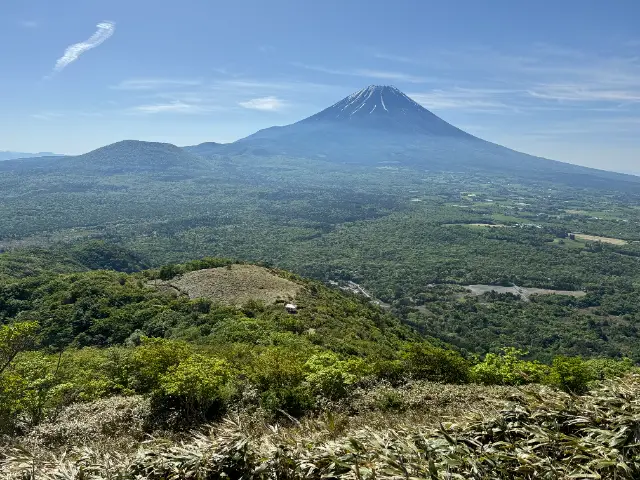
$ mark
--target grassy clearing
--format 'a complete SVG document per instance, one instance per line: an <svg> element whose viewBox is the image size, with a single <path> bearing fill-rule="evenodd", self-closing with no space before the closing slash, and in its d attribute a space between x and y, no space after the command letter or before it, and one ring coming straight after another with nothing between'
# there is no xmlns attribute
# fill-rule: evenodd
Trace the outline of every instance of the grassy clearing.
<svg viewBox="0 0 640 480"><path fill-rule="evenodd" d="M472 226L481 227L500 228L504 228L508 227L507 225L499 224L479 223L473 223L468 225Z"/></svg>
<svg viewBox="0 0 640 480"><path fill-rule="evenodd" d="M509 228L512 226L500 224L480 223L458 223L456 224L444 224L441 226L446 227L457 226L461 226L472 229L495 228Z"/></svg>
<svg viewBox="0 0 640 480"><path fill-rule="evenodd" d="M585 246L585 242L577 240L572 240L568 238L561 239L557 238L553 240L553 244L566 248L579 249L583 249Z"/></svg>
<svg viewBox="0 0 640 480"><path fill-rule="evenodd" d="M507 223L527 223L527 220L513 216L506 215L497 213L495 213L491 215L492 220L496 222Z"/></svg>
<svg viewBox="0 0 640 480"><path fill-rule="evenodd" d="M504 293L510 293L514 295L519 296L524 299L528 299L532 295L561 295L577 297L581 297L586 295L586 293L582 291L578 291L558 290L538 288L533 288L514 286L509 287L492 285L466 285L465 287L469 290L471 295L481 295L489 292Z"/></svg>
<svg viewBox="0 0 640 480"><path fill-rule="evenodd" d="M217 302L233 305L242 305L251 300L263 301L268 304L273 303L277 300L288 300L294 298L302 286L292 281L278 276L268 269L253 265L239 265L201 270L186 273L160 285L168 285L188 295L191 299L204 298Z"/></svg>
<svg viewBox="0 0 640 480"><path fill-rule="evenodd" d="M577 240L581 240L593 242L599 242L612 244L617 245L625 245L629 243L626 241L621 239L605 237L592 235L580 234L574 234Z"/></svg>
<svg viewBox="0 0 640 480"><path fill-rule="evenodd" d="M616 212L606 211L584 210L572 209L568 209L564 211L569 214L575 215L579 215L584 216L606 220L620 220L622 217Z"/></svg>

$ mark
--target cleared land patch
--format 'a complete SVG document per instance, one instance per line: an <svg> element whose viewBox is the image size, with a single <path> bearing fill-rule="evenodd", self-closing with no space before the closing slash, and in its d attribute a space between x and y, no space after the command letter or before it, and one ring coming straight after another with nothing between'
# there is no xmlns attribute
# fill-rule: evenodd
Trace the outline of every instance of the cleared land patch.
<svg viewBox="0 0 640 480"><path fill-rule="evenodd" d="M627 241L620 239L605 237L591 235L579 234L573 234L576 239L587 241L593 241L612 244L617 245L624 245L628 243Z"/></svg>
<svg viewBox="0 0 640 480"><path fill-rule="evenodd" d="M507 225L499 224L478 223L472 223L468 225L475 226L485 227L496 228L504 228L508 227Z"/></svg>
<svg viewBox="0 0 640 480"><path fill-rule="evenodd" d="M512 226L508 225L500 224L478 223L452 223L448 224L442 224L442 226L448 227L457 226L461 226L471 228L477 227L500 228L512 228Z"/></svg>
<svg viewBox="0 0 640 480"><path fill-rule="evenodd" d="M551 294L572 296L577 297L581 297L586 295L586 293L582 291L574 291L558 290L537 288L533 288L514 286L507 287L503 286L487 285L466 285L465 288L469 290L471 295L481 295L492 291L498 293L510 293L521 297L522 299L527 300L532 295L546 295Z"/></svg>
<svg viewBox="0 0 640 480"><path fill-rule="evenodd" d="M233 266L200 270L189 272L157 285L160 289L169 287L189 296L191 299L204 298L223 303L234 305L242 305L250 300L258 300L267 303L273 303L278 299L287 300L292 299L303 286L294 282L278 276L268 269L253 265L231 265Z"/></svg>

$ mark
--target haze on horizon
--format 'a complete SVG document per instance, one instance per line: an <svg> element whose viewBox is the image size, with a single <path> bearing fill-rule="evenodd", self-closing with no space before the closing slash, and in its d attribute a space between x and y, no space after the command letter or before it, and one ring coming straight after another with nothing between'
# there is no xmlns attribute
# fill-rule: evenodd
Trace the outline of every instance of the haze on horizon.
<svg viewBox="0 0 640 480"><path fill-rule="evenodd" d="M2 5L0 40L15 47L0 52L4 70L12 74L0 77L1 123L0 150L81 153L127 138L187 145L208 141L231 142L268 126L289 124L316 113L368 84L392 84L443 119L476 136L530 154L603 169L640 173L637 153L640 149L640 30L637 25L640 5L630 0L616 1L616 8L604 3L542 1L524 8L504 0L494 1L490 9L471 1L399 1L390 9L385 1L343 3L335 0L314 4L280 0L268 3L248 0L222 5L201 0L185 5L162 6L148 0L94 4L71 0L60 6L44 0L22 1L10 0Z"/></svg>

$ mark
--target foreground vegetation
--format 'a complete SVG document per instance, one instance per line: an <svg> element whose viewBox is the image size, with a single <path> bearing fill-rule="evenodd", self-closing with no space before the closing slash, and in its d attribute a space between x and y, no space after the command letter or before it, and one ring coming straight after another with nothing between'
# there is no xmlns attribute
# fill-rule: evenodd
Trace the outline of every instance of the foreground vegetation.
<svg viewBox="0 0 640 480"><path fill-rule="evenodd" d="M534 478L554 472L554 478L637 478L639 465L637 446L638 369L632 359L555 355L544 363L511 346L482 355L444 343L419 325L421 333L367 298L274 268L241 265L229 259L209 258L136 272L142 260L125 250L94 242L43 258L37 249L17 263L15 253L6 254L0 263L5 276L0 287L0 469L10 479L165 478ZM192 298L166 286L184 285L175 279L203 278L209 268L217 274L207 276L216 292L233 291L233 297ZM284 296L271 303L250 299L237 306L235 300L272 287L275 293L285 280ZM515 305L518 299L485 294L483 304L496 300ZM298 304L298 314L289 314L283 306L288 300ZM90 269L107 263L126 271Z"/></svg>
<svg viewBox="0 0 640 480"><path fill-rule="evenodd" d="M95 420L83 429L65 430L59 425L43 432L63 434L82 432L74 440L79 443L62 456L40 450L36 442L20 448L6 448L0 461L5 478L22 479L49 478L117 478L122 479L213 478L313 478L394 479L402 478L461 479L607 478L634 479L640 475L640 454L638 428L640 380L636 375L602 384L584 396L577 397L544 388L530 388L519 391L481 391L485 397L493 397L494 402L485 402L481 412L465 412L454 409L455 419L442 419L442 408L405 410L402 417L394 415L388 406L363 413L367 426L358 425L359 416L346 418L336 415L304 420L288 427L271 427L241 415L226 419L210 429L172 440L159 438L140 444L119 445L120 450L115 452L113 443L101 443L105 430L115 438L119 432L133 438L144 412L121 403L118 415L104 415L96 434L86 436L96 428ZM427 399L451 397L457 387L423 384L409 394L418 403ZM406 397L396 402L395 408L408 408ZM462 400L466 394L462 389L458 393ZM505 400L501 405L497 398L500 394Z"/></svg>

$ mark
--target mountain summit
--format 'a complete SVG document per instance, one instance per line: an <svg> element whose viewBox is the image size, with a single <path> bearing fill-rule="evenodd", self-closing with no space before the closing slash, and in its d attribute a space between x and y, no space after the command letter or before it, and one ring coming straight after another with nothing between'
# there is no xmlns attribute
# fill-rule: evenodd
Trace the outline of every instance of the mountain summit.
<svg viewBox="0 0 640 480"><path fill-rule="evenodd" d="M347 122L354 126L376 128L399 133L417 133L421 134L470 137L470 135L444 121L406 95L394 86L371 85L352 94L324 110L297 123L304 124L341 122Z"/></svg>
<svg viewBox="0 0 640 480"><path fill-rule="evenodd" d="M266 128L233 143L211 147L206 144L186 148L189 152L205 156L232 156L236 155L301 157L345 164L378 165L391 163L431 171L457 171L513 175L525 179L549 179L570 184L599 185L610 180L618 180L625 184L631 181L637 189L637 180L632 177L578 166L524 154L478 138L448 123L393 86L371 85L346 97L314 115L289 125Z"/></svg>

